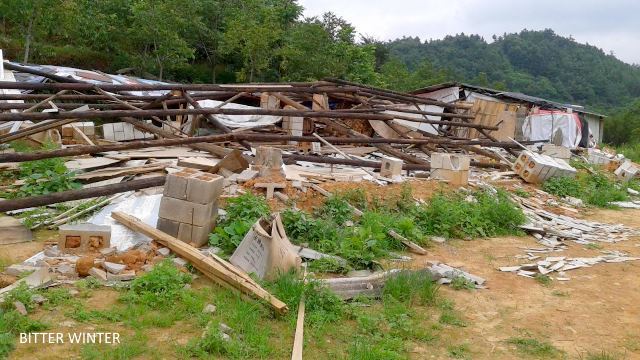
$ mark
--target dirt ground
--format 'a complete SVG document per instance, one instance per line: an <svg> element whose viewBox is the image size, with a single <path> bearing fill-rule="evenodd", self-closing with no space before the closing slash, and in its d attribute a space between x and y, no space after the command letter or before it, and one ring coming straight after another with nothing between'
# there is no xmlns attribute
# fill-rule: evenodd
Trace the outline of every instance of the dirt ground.
<svg viewBox="0 0 640 360"><path fill-rule="evenodd" d="M422 267L427 260L436 260L460 267L487 280L487 289L471 291L456 291L446 287L441 288L445 297L454 300L468 327L444 329L441 335L451 344L468 344L473 359L507 359L522 358L505 340L515 337L530 337L549 342L566 353L569 359L584 359L587 353L598 353L605 351L622 359L640 359L640 261L598 264L593 267L567 271L570 281L554 281L547 287L533 280L497 271L498 266L515 265L521 261L513 256L525 253L519 248L535 246L535 240L529 236L482 239L470 241L455 240L433 246L426 256L417 257L411 266ZM181 328L180 323L168 328L151 330L148 346L169 355L172 343L185 343L191 337L199 335L191 329ZM17 262L25 259L41 249L45 240L55 238L55 232L41 232L35 242L0 247L0 255L7 261ZM17 359L29 358L48 359L67 357L62 354L78 353L80 348L63 346L44 348L32 345L19 345L10 357ZM640 228L640 210L592 210L584 217L597 221L623 224ZM36 317L57 325L49 331L63 331L102 330L117 331L122 329L98 329L86 324L74 324L56 311L38 310ZM87 302L94 308L105 308L117 302L117 291L102 289L95 292ZM448 358L446 351L426 345L416 347L410 355L415 359ZM622 250L633 256L640 256L640 238L614 244L603 244L603 250ZM569 249L549 256L599 256L601 249L589 249L574 243L569 243Z"/></svg>
<svg viewBox="0 0 640 360"><path fill-rule="evenodd" d="M614 354L621 359L640 359L640 261L598 264L592 267L567 271L570 281L555 281L549 286L545 286L534 280L495 270L500 266L515 265L522 261L513 257L524 252L517 248L536 246L532 237L507 237L470 241L454 241L430 249L430 254L417 260L413 266L422 266L428 258L460 267L487 280L487 289L475 291L456 291L449 288L443 288L446 297L454 300L457 309L465 315L470 326L450 334L457 343L467 342L474 353L473 359L512 359L516 357L504 340L514 337L531 337L547 341L568 354L571 359L583 359L587 353L602 353ZM594 221L620 223L634 227L640 227L640 210L595 210L585 217ZM603 250L622 250L633 256L640 256L640 239L634 239L616 244L603 244ZM569 249L548 256L598 256L601 250L589 249L574 243L569 243ZM424 358L429 353L417 353L415 359Z"/></svg>

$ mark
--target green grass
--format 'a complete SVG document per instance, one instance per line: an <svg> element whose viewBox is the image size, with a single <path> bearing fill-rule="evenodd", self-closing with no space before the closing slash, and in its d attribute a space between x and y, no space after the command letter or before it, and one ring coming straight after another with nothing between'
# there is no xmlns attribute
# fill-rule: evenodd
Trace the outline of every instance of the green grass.
<svg viewBox="0 0 640 360"><path fill-rule="evenodd" d="M507 340L507 343L515 346L518 351L522 354L530 355L541 358L556 358L560 356L562 352L549 343L532 338L515 337Z"/></svg>
<svg viewBox="0 0 640 360"><path fill-rule="evenodd" d="M616 147L616 152L619 153L624 154L625 157L635 162L640 162L640 142L635 142L631 143L627 143Z"/></svg>
<svg viewBox="0 0 640 360"><path fill-rule="evenodd" d="M424 246L429 246L428 235L471 238L522 233L518 228L525 220L523 213L508 197L503 191L493 194L483 191L474 192L470 202L466 193L438 193L427 204L417 205L411 195L409 187L404 187L400 197L391 201L374 200L364 207L364 214L359 218L351 218L355 223L352 227L342 226L351 212L349 201L363 206L362 192L350 192L345 195L337 195L332 197L312 214L301 211L286 210L282 213L284 225L290 240L295 244L305 243L317 251L341 257L347 260L348 266L338 267L336 263L324 264L316 268L346 272L349 267L354 269L373 268L377 259L387 257L390 252L404 249L403 245L388 234L388 230L393 230L410 240Z"/></svg>
<svg viewBox="0 0 640 360"><path fill-rule="evenodd" d="M597 207L608 208L612 207L609 202L628 200L628 195L626 189L626 185L619 182L613 178L612 174L605 173L601 171L596 171L592 173L581 171L576 178L562 177L557 177L551 178L543 183L542 189L551 194L561 197L571 196L582 199L586 203Z"/></svg>
<svg viewBox="0 0 640 360"><path fill-rule="evenodd" d="M13 307L13 302L18 301L22 302L30 313L35 307L31 299L33 292L27 288L28 287L23 282L19 286L5 295L5 301L0 304L0 359L6 358L15 347L15 341L20 333L35 332L45 330L50 327L48 324L35 320L33 320L28 317L18 313Z"/></svg>
<svg viewBox="0 0 640 360"><path fill-rule="evenodd" d="M383 292L383 297L391 297L400 302L424 305L435 305L438 299L439 286L432 278L430 274L426 272L418 272L404 271L389 278L384 285Z"/></svg>
<svg viewBox="0 0 640 360"><path fill-rule="evenodd" d="M550 293L554 296L561 297L568 297L570 292L566 291L555 290Z"/></svg>
<svg viewBox="0 0 640 360"><path fill-rule="evenodd" d="M470 357L471 352L469 347L468 344L460 344L458 345L449 345L447 348L447 352L450 357L456 359L469 359Z"/></svg>
<svg viewBox="0 0 640 360"><path fill-rule="evenodd" d="M594 250L602 250L604 247L600 244L595 243L592 243L585 245L585 249Z"/></svg>
<svg viewBox="0 0 640 360"><path fill-rule="evenodd" d="M115 346L111 346L91 344L86 344L81 347L81 358L87 360L110 359L116 359L120 360L133 359L144 354L148 357L159 358L157 355L153 356L155 352L153 348L148 346L148 337L141 332L136 332L135 336L132 338L121 339L121 343Z"/></svg>
<svg viewBox="0 0 640 360"><path fill-rule="evenodd" d="M458 276L453 279L450 285L450 287L456 290L473 290L476 288L474 282L462 276Z"/></svg>
<svg viewBox="0 0 640 360"><path fill-rule="evenodd" d="M269 215L270 211L268 205L263 197L254 195L249 192L238 197L228 199L226 209L225 207L226 214L225 218L219 223L209 237L209 245L216 246L221 248L225 254L231 254L240 243L246 234L259 218Z"/></svg>
<svg viewBox="0 0 640 360"><path fill-rule="evenodd" d="M454 310L443 310L439 318L439 323L445 325L449 325L457 327L466 327L467 323L463 320L460 317Z"/></svg>
<svg viewBox="0 0 640 360"><path fill-rule="evenodd" d="M544 286L550 286L552 283L553 282L550 276L541 274L536 274L534 278L537 282Z"/></svg>

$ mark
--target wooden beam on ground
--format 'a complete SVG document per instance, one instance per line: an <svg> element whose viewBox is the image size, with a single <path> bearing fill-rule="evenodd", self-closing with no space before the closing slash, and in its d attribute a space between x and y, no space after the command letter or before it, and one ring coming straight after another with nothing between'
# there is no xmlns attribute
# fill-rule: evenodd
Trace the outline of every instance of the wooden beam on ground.
<svg viewBox="0 0 640 360"><path fill-rule="evenodd" d="M287 305L272 295L261 287L246 274L240 275L243 272L233 265L220 258L215 259L205 255L190 245L169 235L146 224L139 219L122 212L112 212L111 217L131 229L141 233L159 242L186 260L208 277L217 282L227 286L231 286L246 294L258 299L266 301L277 313L282 314L286 313L288 309Z"/></svg>
<svg viewBox="0 0 640 360"><path fill-rule="evenodd" d="M71 190L44 195L15 199L6 200L0 201L0 212L4 212L59 203L63 202L97 197L111 195L128 191L141 189L159 186L163 186L165 182L165 176L156 176L158 177L147 178L129 181L115 184L75 190Z"/></svg>

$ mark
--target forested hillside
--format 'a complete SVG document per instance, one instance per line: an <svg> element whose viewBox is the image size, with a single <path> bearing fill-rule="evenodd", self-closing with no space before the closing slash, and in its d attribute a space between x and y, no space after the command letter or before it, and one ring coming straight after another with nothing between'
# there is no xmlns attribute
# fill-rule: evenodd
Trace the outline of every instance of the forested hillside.
<svg viewBox="0 0 640 360"><path fill-rule="evenodd" d="M393 41L388 44L390 56L399 58L412 68L426 59L437 67L445 69L450 73L450 77L478 84L502 88L560 101L606 108L616 107L627 103L640 95L640 66L627 64L591 45L579 44L572 39L559 36L551 30L539 31L529 31L525 30L517 34L507 34L497 37L490 43L477 35L463 35L449 36L443 39L423 42L416 38L404 38Z"/></svg>
<svg viewBox="0 0 640 360"><path fill-rule="evenodd" d="M409 37L386 42L360 36L353 26L332 12L311 19L302 17L303 8L294 0L1 0L0 5L0 47L5 51L5 57L16 61L70 66L114 72L122 72L155 79L202 83L308 81L330 76L405 91L444 81L461 81L534 95L562 102L586 105L593 109L609 113L640 97L640 67L624 63L594 46L582 44L555 34L552 30L528 31L496 37L490 43L479 36L462 34L425 42Z"/></svg>

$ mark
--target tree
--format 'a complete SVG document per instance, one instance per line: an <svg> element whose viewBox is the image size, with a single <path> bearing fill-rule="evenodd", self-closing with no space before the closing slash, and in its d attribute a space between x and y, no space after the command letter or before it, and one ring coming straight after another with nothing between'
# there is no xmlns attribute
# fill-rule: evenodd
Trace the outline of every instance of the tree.
<svg viewBox="0 0 640 360"><path fill-rule="evenodd" d="M131 22L128 32L128 37L133 54L133 58L143 70L157 69L159 81L163 79L164 71L168 64L174 65L183 63L194 57L194 49L190 47L183 34L190 32L201 19L192 15L194 10L194 0L136 0L131 5Z"/></svg>
<svg viewBox="0 0 640 360"><path fill-rule="evenodd" d="M23 62L28 63L31 53L32 45L34 42L34 37L38 36L46 32L48 27L52 27L52 22L56 13L56 9L61 5L60 0L4 0L0 2L0 13L4 19L5 23L9 23L9 27L14 36L23 36Z"/></svg>

